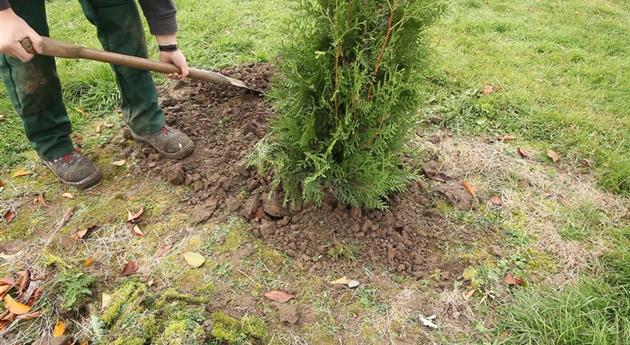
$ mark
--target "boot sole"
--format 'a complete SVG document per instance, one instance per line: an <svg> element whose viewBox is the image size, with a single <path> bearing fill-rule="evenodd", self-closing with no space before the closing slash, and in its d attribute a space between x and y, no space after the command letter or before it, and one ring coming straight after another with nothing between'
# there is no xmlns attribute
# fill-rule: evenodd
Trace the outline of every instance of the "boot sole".
<svg viewBox="0 0 630 345"><path fill-rule="evenodd" d="M99 169L94 173L81 181L75 182L66 181L57 175L54 171L48 164L44 163L53 174L61 181L65 184L74 187L81 189L87 189L94 186L99 183L102 179L102 173Z"/></svg>
<svg viewBox="0 0 630 345"><path fill-rule="evenodd" d="M185 158L193 152L195 147L194 142L190 141L190 143L183 147L178 151L174 153L169 153L161 150L152 144L147 140L137 135L130 131L132 137L135 141L149 145L158 151L160 154L169 159L173 159L178 160Z"/></svg>

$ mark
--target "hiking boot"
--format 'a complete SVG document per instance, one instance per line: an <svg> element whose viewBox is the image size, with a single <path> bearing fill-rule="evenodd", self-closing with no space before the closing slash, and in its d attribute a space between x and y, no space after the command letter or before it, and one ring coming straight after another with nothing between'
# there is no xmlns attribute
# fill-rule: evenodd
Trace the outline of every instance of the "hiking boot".
<svg viewBox="0 0 630 345"><path fill-rule="evenodd" d="M88 159L76 151L74 151L61 157L54 159L48 159L40 156L40 158L43 162L53 173L56 177L64 183L81 189L85 189L93 186L100 182L102 175L99 169Z"/></svg>
<svg viewBox="0 0 630 345"><path fill-rule="evenodd" d="M188 136L180 131L165 125L159 132L149 135L139 135L135 133L130 128L130 132L133 139L139 142L149 144L161 154L167 158L174 159L183 159L194 151L194 144Z"/></svg>

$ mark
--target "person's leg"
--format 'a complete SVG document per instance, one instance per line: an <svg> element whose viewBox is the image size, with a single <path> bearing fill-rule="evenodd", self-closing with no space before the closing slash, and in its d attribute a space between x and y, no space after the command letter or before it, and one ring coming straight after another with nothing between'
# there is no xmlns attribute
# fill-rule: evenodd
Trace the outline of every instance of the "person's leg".
<svg viewBox="0 0 630 345"><path fill-rule="evenodd" d="M105 50L133 56L147 57L145 37L137 6L134 0L79 0L84 12L89 21L97 27L98 37ZM127 123L134 132L143 135L149 135L159 132L165 125L164 114L158 104L156 87L149 71L119 66L113 66L123 101L122 107Z"/></svg>
<svg viewBox="0 0 630 345"><path fill-rule="evenodd" d="M58 158L74 150L70 136L71 132L71 125L62 98L60 82L58 78L54 58L42 56L35 56L30 62L24 63L17 59L9 56L0 55L0 72L15 110L22 119L26 134L34 149L43 157L51 159ZM44 36L49 36L44 0L34 0L30 1L11 1L12 10L27 22L35 31Z"/></svg>

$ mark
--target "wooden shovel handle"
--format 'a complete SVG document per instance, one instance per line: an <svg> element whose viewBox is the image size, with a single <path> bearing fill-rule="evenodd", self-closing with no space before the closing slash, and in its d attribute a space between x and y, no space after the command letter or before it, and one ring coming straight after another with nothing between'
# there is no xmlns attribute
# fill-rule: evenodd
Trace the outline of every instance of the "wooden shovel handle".
<svg viewBox="0 0 630 345"><path fill-rule="evenodd" d="M36 52L30 39L27 38L21 41L22 46L26 51L30 53L62 58L85 59L103 62L128 67L147 70L167 74L180 73L180 69L174 65L138 57L103 51L84 47L56 40L46 37L42 37L42 53ZM239 80L231 78L215 72L193 68L189 68L189 78L227 85L231 85L244 88L248 88L245 83Z"/></svg>

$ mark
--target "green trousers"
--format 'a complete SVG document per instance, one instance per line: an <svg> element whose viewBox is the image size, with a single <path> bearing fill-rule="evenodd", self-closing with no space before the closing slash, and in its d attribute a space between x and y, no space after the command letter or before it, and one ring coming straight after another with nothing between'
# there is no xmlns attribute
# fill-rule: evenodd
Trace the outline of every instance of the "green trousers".
<svg viewBox="0 0 630 345"><path fill-rule="evenodd" d="M0 55L0 72L13 105L23 122L26 134L34 149L47 158L57 158L74 150L70 136L72 129L62 97L61 86L57 73L54 58L37 56L27 63L23 63L16 58ZM96 26L99 40L105 50L130 55L147 57L146 43L138 9L134 0L79 0L85 15L90 22ZM113 66L122 98L122 109L128 124L138 134L152 134L158 131L165 125L164 114L158 105L156 87L149 72L120 66ZM42 36L50 36L46 17L45 0L15 0L10 2L13 10Z"/></svg>

